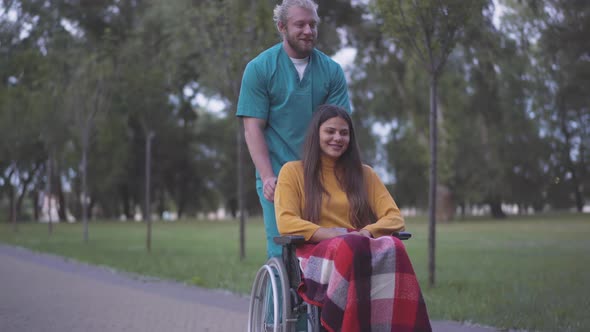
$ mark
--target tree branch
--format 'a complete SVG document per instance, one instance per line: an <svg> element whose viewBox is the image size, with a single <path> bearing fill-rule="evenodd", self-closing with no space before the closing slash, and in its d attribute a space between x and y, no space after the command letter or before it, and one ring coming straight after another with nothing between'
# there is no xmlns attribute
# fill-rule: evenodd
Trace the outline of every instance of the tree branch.
<svg viewBox="0 0 590 332"><path fill-rule="evenodd" d="M412 31L410 31L403 8L402 4L402 0L398 0L398 9L399 9L402 20L402 26L406 31L407 35L410 36L413 34ZM419 59L420 60L425 64L427 64L427 61L422 51L418 45L417 44L414 38L408 37L408 39L415 50Z"/></svg>

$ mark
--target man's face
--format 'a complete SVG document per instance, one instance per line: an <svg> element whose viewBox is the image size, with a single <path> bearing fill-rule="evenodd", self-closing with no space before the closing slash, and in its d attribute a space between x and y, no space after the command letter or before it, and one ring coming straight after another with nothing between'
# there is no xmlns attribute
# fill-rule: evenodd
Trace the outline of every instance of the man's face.
<svg viewBox="0 0 590 332"><path fill-rule="evenodd" d="M299 7L291 7L288 12L288 20L286 25L280 24L279 26L280 30L283 35L283 39L286 43L285 48L290 57L297 58L304 58L310 55L315 45L317 36L317 26L316 15L314 11Z"/></svg>

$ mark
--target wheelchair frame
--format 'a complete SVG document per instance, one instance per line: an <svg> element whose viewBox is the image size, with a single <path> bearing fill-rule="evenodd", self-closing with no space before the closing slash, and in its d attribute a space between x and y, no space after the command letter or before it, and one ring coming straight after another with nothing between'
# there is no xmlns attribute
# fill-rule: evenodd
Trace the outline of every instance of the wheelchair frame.
<svg viewBox="0 0 590 332"><path fill-rule="evenodd" d="M248 325L248 332L294 332L298 321L302 315L307 315L307 332L321 332L320 313L319 307L304 302L296 291L301 281L301 275L298 259L295 254L295 245L306 243L303 236L280 236L273 239L275 243L282 246L282 260L277 257L270 258L258 271L254 281L250 299ZM405 232L391 234L405 241L411 237L411 233ZM272 321L268 321L270 312L271 300L272 302Z"/></svg>

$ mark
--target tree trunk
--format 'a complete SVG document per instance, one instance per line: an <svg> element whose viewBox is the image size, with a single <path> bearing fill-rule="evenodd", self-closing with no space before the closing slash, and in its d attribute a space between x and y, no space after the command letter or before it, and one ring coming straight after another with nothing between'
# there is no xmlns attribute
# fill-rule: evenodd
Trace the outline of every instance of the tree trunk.
<svg viewBox="0 0 590 332"><path fill-rule="evenodd" d="M27 184L23 184L22 187L23 187L21 191L17 196L16 199L16 203L14 207L13 216L14 216L16 221L20 220L22 216L22 204L27 191L26 192L26 188Z"/></svg>
<svg viewBox="0 0 590 332"><path fill-rule="evenodd" d="M581 213L583 212L584 202L581 191L580 190L578 185L575 192L576 204L577 212Z"/></svg>
<svg viewBox="0 0 590 332"><path fill-rule="evenodd" d="M83 229L83 239L84 243L88 243L88 203L87 180L87 164L88 140L85 136L82 149L81 171L82 175L82 196L81 194Z"/></svg>
<svg viewBox="0 0 590 332"><path fill-rule="evenodd" d="M17 187L16 203L12 210L14 210L12 214L16 221L20 219L21 219L22 213L22 204L25 196L27 192L27 188L33 177L30 175L27 179L23 180L21 178L21 184L22 188L20 193L18 193L18 189Z"/></svg>
<svg viewBox="0 0 590 332"><path fill-rule="evenodd" d="M177 204L178 212L177 210L178 215L178 219L181 219L185 214L186 209L187 205L187 201L189 200L189 195L186 194L191 191L190 190L186 188L188 187L185 181L182 181L183 176L182 174L178 182L179 184L177 188L178 192ZM187 169L189 169L188 165L187 164Z"/></svg>
<svg viewBox="0 0 590 332"><path fill-rule="evenodd" d="M159 217L161 219L165 211L165 191L162 189L158 191L159 192L158 197L158 204L157 209Z"/></svg>
<svg viewBox="0 0 590 332"><path fill-rule="evenodd" d="M464 220L465 218L466 206L465 202L462 202L458 205L460 206L461 214L461 220Z"/></svg>
<svg viewBox="0 0 590 332"><path fill-rule="evenodd" d="M144 215L144 219L147 225L147 229L146 246L148 253L151 252L151 235L152 231L151 218L150 193L151 160L151 156L152 140L154 136L153 131L149 131L146 137L145 158L145 200Z"/></svg>
<svg viewBox="0 0 590 332"><path fill-rule="evenodd" d="M89 196L88 200L87 209L87 214L88 220L92 220L94 217L93 213L95 204L96 204L96 200Z"/></svg>
<svg viewBox="0 0 590 332"><path fill-rule="evenodd" d="M580 199L576 198L579 203L579 207L578 211L583 213L583 208L585 204L584 193L583 194L584 183L590 184L590 182L587 176L588 176L587 172L588 168L585 159L586 151L584 143L580 143L579 148L579 153L580 159L578 164L582 166L580 169L579 174L578 172L580 185L576 188L579 190ZM590 135L583 135L587 138L582 140L582 142L590 140Z"/></svg>
<svg viewBox="0 0 590 332"><path fill-rule="evenodd" d="M36 177L39 169L42 163L35 163L31 171L26 173L28 174L24 177L22 177L18 180L21 184L22 189L20 193L17 197L16 205L16 209L13 213L16 217L17 223L22 217L22 204L26 196L29 191L29 186Z"/></svg>
<svg viewBox="0 0 590 332"><path fill-rule="evenodd" d="M38 200L39 192L37 188L30 193L33 207L33 220L36 222L40 221L39 220L39 198Z"/></svg>
<svg viewBox="0 0 590 332"><path fill-rule="evenodd" d="M13 226L13 230L15 233L18 229L17 225L16 210L15 193L15 189L13 185L11 180L14 173L16 169L16 162L12 162L12 168L8 175L4 180L5 184L8 187L9 203L10 208L8 214L11 222Z"/></svg>
<svg viewBox="0 0 590 332"><path fill-rule="evenodd" d="M581 213L583 211L584 203L584 199L582 193L580 189L581 185L576 172L573 166L572 166L570 171L572 175L572 182L574 194L576 205L577 212ZM573 160L572 163L573 165Z"/></svg>
<svg viewBox="0 0 590 332"><path fill-rule="evenodd" d="M52 219L52 177L53 169L52 165L53 161L53 155L50 151L47 163L47 176L46 193L45 197L47 198L48 222L48 232L51 236L53 230Z"/></svg>
<svg viewBox="0 0 590 332"><path fill-rule="evenodd" d="M233 197L229 199L227 203L228 208L230 211L231 216L232 214L232 218L237 218L238 214L237 205L237 198L235 197Z"/></svg>
<svg viewBox="0 0 590 332"><path fill-rule="evenodd" d="M58 209L57 209L59 220L63 221L67 221L67 206L62 184L58 176L56 182L55 180L56 186L56 191L58 203Z"/></svg>
<svg viewBox="0 0 590 332"><path fill-rule="evenodd" d="M133 214L132 214L129 194L128 187L125 185L121 185L120 188L120 195L122 202L123 208L123 212L126 218L126 220L133 220Z"/></svg>
<svg viewBox="0 0 590 332"><path fill-rule="evenodd" d="M53 190L56 195L57 204L56 208L58 221L66 221L66 210L65 197L64 197L62 185L60 177L61 170L61 166L55 157L54 153L52 160L53 169L52 170L52 184Z"/></svg>
<svg viewBox="0 0 590 332"><path fill-rule="evenodd" d="M11 213L11 219L13 228L13 232L18 232L17 215L17 211L15 195L15 191L14 187L10 186L10 206L11 210L10 215Z"/></svg>
<svg viewBox="0 0 590 332"><path fill-rule="evenodd" d="M429 214L428 253L429 284L431 287L435 285L435 265L436 229L436 197L437 175L437 105L436 101L437 97L437 78L435 73L431 73L430 86L430 141L430 154L431 160L430 164L429 195Z"/></svg>
<svg viewBox="0 0 590 332"><path fill-rule="evenodd" d="M185 204L184 199L180 199L182 200L177 201L177 218L181 220L184 214L185 208Z"/></svg>
<svg viewBox="0 0 590 332"><path fill-rule="evenodd" d="M245 260L245 213L244 204L245 196L244 198L243 163L242 164L243 156L243 146L244 142L243 133L243 122L239 120L238 122L236 139L237 143L237 181L238 203L239 216L240 220L239 225L240 256L240 260Z"/></svg>
<svg viewBox="0 0 590 332"><path fill-rule="evenodd" d="M566 148L563 153L567 168L570 172L572 177L572 188L574 195L576 203L576 208L578 212L582 212L583 208L584 202L580 188L580 184L578 179L575 165L570 152L572 148L571 137L572 135L568 129L567 125L567 121L564 115L560 113L560 127L563 135L565 139L565 146Z"/></svg>
<svg viewBox="0 0 590 332"><path fill-rule="evenodd" d="M500 200L494 200L489 203L492 216L495 219L502 219L506 218L506 215L502 209Z"/></svg>

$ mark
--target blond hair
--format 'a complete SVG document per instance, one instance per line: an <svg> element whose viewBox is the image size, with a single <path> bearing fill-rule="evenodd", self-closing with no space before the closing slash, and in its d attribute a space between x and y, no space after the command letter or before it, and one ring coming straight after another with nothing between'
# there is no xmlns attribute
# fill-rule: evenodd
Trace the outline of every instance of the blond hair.
<svg viewBox="0 0 590 332"><path fill-rule="evenodd" d="M273 15L273 19L278 28L279 23L286 27L288 19L288 12L290 8L294 7L298 7L302 8L307 9L313 12L317 23L320 21L317 11L318 5L312 0L284 0L281 4L277 5L274 9Z"/></svg>

